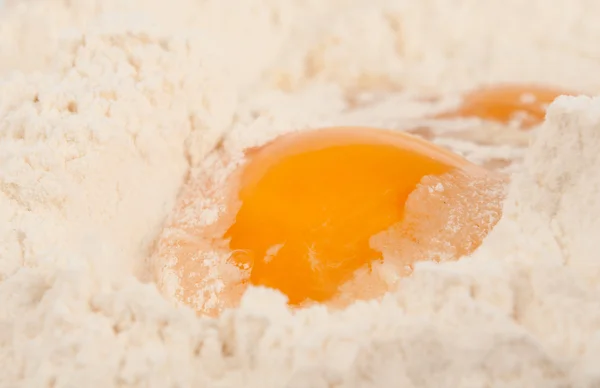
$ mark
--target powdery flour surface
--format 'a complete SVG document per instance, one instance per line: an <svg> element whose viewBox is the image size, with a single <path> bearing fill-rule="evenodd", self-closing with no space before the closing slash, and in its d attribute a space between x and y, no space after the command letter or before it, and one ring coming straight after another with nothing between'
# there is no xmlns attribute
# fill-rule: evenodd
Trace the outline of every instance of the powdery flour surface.
<svg viewBox="0 0 600 388"><path fill-rule="evenodd" d="M600 14L600 3L594 0L557 0L550 8L546 1L494 0L344 1L241 0L234 5L220 0L6 1L0 16L0 220L0 335L0 387L24 387L600 387L600 239L600 99L560 97L550 108L547 121L537 130L527 151L513 147L528 140L521 135L503 139L505 145L483 146L445 139L447 145L479 163L488 158L524 160L515 165L503 218L474 256L445 264L420 263L399 288L379 301L360 302L335 313L316 307L290 314L280 293L250 288L238 310L227 311L217 319L199 318L160 295L149 274L151 250L190 168L196 168L221 139L249 146L282 132L306 127L339 124L409 127L438 105L415 102L415 96L440 93L450 105L458 91L492 81L522 81L548 83L593 94L600 90L600 29L593 16ZM376 106L351 109L363 91L383 96Z"/></svg>

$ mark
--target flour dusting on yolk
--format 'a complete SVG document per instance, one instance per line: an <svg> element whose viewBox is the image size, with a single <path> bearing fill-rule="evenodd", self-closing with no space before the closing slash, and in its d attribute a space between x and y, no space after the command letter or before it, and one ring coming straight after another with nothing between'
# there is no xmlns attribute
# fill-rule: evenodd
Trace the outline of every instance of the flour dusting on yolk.
<svg viewBox="0 0 600 388"><path fill-rule="evenodd" d="M158 260L172 259L171 268L180 279L177 297L203 312L215 313L221 308L234 306L245 288L250 284L276 289L286 295L291 305L337 301L346 304L357 298L378 296L390 288L390 279L408 274L416 260L450 260L472 252L499 219L504 180L448 151L418 138L401 132L369 128L330 128L287 134L247 153L246 159L217 190L226 193L219 196L214 205L221 210L217 222L206 226L194 224L188 210L215 197L215 184L206 173L191 180L181 198L179 207L159 242ZM161 265L160 272L170 266Z"/></svg>
<svg viewBox="0 0 600 388"><path fill-rule="evenodd" d="M468 117L477 117L482 119L506 123L517 119L523 128L528 128L541 123L544 119L547 107L551 103L560 95L575 95L575 93L551 87L535 85L506 84L486 87L474 90L464 96L462 103L456 110L438 115L437 118Z"/></svg>

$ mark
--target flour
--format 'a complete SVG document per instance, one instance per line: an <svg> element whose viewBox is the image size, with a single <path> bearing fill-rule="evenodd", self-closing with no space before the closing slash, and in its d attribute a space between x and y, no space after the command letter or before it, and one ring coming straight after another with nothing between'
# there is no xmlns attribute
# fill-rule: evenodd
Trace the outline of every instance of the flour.
<svg viewBox="0 0 600 388"><path fill-rule="evenodd" d="M384 101L389 92L410 96L437 93L451 100L465 87L504 80L547 83L593 93L600 89L597 15L600 3L593 0L561 0L548 7L547 2L510 0L328 1L243 0L233 8L218 0L192 1L82 0L78 1L8 1L0 14L0 211L0 228L0 386L37 386L382 387L600 387L600 374L596 366L600 351L600 265L596 258L598 222L600 99L565 98L555 101L513 178L503 218L475 255L450 264L418 263L413 275L380 301L360 302L336 313L319 306L290 314L280 293L250 288L239 307L215 319L201 318L163 297L148 277L147 258L190 168L197 167L223 138L229 146L243 148L287 130L361 120L360 124L382 125L382 119L399 127L419 117ZM365 87L384 99L379 108L352 116L350 98ZM485 149L463 144L464 152L482 156ZM511 148L494 148L496 158L516 152Z"/></svg>

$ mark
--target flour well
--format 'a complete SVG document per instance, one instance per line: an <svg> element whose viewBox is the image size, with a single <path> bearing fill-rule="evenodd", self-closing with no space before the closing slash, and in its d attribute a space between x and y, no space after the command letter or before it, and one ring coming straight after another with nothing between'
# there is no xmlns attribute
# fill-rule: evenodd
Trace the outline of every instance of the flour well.
<svg viewBox="0 0 600 388"><path fill-rule="evenodd" d="M547 121L537 130L521 164L516 163L503 218L474 256L445 264L421 263L399 288L379 301L361 302L335 313L318 306L291 314L280 294L265 289L250 289L238 309L225 312L219 319L200 318L159 293L148 272L152 247L190 170L202 165L219 142L240 148L257 145L281 132L331 124L373 125L414 128L426 113L456 100L457 92L476 85L504 81L541 82L593 94L600 90L600 27L596 21L600 6L596 0L525 1L517 0L324 1L244 0L233 5L219 0L7 1L0 14L0 204L0 244L0 386L17 387L393 387L600 387L600 264L598 260L600 99L562 97L550 107ZM498 144L479 146L471 139L436 139L480 163L489 156L519 160L526 137L520 134ZM380 100L369 107L357 97L363 92ZM436 133L457 131L450 124L431 129ZM422 102L418 96L442 96L438 102ZM475 123L478 132L487 129L487 124ZM472 122L454 124L473 129Z"/></svg>

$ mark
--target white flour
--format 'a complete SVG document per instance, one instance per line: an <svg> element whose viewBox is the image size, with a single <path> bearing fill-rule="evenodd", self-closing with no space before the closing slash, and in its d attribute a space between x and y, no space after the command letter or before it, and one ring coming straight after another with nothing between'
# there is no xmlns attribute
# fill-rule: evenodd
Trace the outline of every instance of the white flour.
<svg viewBox="0 0 600 388"><path fill-rule="evenodd" d="M359 303L337 313L314 307L291 315L279 293L250 289L238 310L226 312L217 320L195 317L191 311L171 305L147 279L146 259L186 175L233 125L269 136L285 129L349 121L348 94L365 88L402 90L408 94L452 91L492 81L538 81L593 93L600 90L600 27L593 16L600 14L600 2L593 0L561 1L481 0L358 1L354 0L242 0L234 5L218 0L7 1L7 8L0 13L0 219L8 220L0 225L0 387L59 387L189 387L600 387L600 265L597 232L600 228L600 99L564 98L553 105L512 184L503 219L474 257L441 265L422 263L397 291L379 302ZM393 106L360 115L362 121L374 125L413 116L405 107Z"/></svg>

